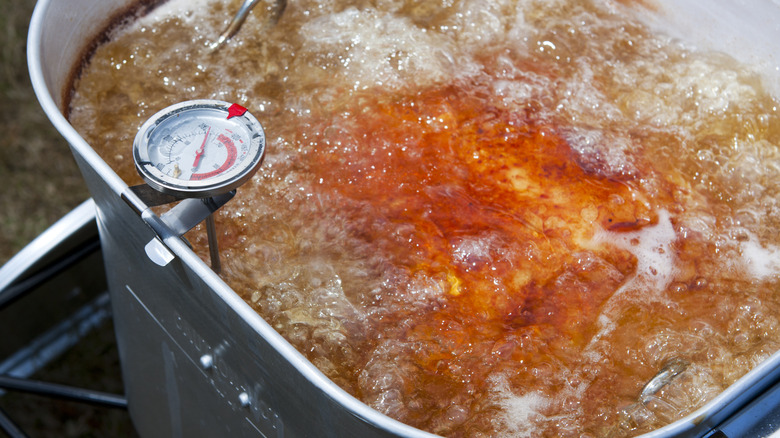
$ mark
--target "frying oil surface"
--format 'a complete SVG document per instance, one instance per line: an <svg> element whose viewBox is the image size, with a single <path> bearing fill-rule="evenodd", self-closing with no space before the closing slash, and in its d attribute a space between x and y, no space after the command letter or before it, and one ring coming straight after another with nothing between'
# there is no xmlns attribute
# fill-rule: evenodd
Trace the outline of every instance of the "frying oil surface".
<svg viewBox="0 0 780 438"><path fill-rule="evenodd" d="M776 102L764 93L757 79L721 55L696 53L651 32L630 18L635 6L605 1L303 1L290 2L276 26L268 26L263 15L274 6L260 4L230 45L213 54L208 49L237 4L174 1L112 33L111 41L99 47L75 85L69 120L130 185L138 182L129 151L137 128L153 113L174 102L201 97L240 102L264 123L269 141L266 165L218 215L224 279L327 376L372 407L416 427L448 436L627 436L655 429L699 408L778 348L780 243L777 238L780 179ZM639 395L650 378L678 363L687 364L655 393ZM206 259L206 236L197 232L189 238Z"/></svg>

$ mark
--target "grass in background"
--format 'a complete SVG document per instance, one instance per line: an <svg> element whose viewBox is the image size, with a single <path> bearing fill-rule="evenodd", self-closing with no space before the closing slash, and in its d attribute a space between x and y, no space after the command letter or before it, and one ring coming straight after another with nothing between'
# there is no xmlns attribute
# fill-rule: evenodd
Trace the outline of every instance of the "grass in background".
<svg viewBox="0 0 780 438"><path fill-rule="evenodd" d="M41 109L33 92L27 68L26 51L27 30L36 0L0 0L0 266L54 222L90 196L66 142L53 127ZM0 398L0 407L32 437L137 437L126 411L57 400L23 393L8 392ZM122 393L123 387L120 375L117 347L112 326L108 324L92 332L72 349L38 372L33 378L114 393ZM4 336L24 336L24 334L3 332ZM5 312L18 310L7 308Z"/></svg>
<svg viewBox="0 0 780 438"><path fill-rule="evenodd" d="M26 56L26 40L29 21L35 4L35 0L0 0L0 88L0 266L55 221L89 197L87 190L65 141L53 127L43 112L35 97L28 74Z"/></svg>

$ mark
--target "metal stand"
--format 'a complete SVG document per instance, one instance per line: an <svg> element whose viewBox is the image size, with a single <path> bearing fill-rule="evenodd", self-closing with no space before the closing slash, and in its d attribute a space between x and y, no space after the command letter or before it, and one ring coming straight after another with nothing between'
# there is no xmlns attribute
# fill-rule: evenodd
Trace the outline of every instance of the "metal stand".
<svg viewBox="0 0 780 438"><path fill-rule="evenodd" d="M4 372L0 374L0 390L21 392L39 395L45 397L62 399L106 407L123 409L127 409L127 402L125 396L72 386L46 382L7 374ZM14 282L0 290L0 308L8 310L13 303L20 301L43 284L99 250L100 246L98 239L85 241L74 250L46 264L34 273ZM52 339L72 334L75 325L83 325L84 315L71 315L67 320L57 325L44 335L30 342L30 345L21 350L45 350L47 346L38 345L37 341L46 337L46 344L56 344L58 341ZM6 412L0 409L0 430L12 438L22 438L27 436L21 428L10 418ZM84 310L93 316L99 309L88 306ZM101 307L108 302L106 295L96 301L101 301ZM41 361L41 356L36 356L35 362Z"/></svg>
<svg viewBox="0 0 780 438"><path fill-rule="evenodd" d="M25 392L50 397L116 408L127 409L127 399L123 396L65 385L34 380L0 375L0 388L7 390L11 390Z"/></svg>
<svg viewBox="0 0 780 438"><path fill-rule="evenodd" d="M12 438L23 438L27 436L7 415L1 408L0 411L0 429Z"/></svg>

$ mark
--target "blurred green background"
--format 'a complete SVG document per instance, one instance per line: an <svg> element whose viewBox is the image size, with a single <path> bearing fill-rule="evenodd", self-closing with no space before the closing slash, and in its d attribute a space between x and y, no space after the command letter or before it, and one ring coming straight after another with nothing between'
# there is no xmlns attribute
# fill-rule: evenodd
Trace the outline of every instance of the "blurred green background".
<svg viewBox="0 0 780 438"><path fill-rule="evenodd" d="M40 107L32 89L26 62L26 38L35 0L0 0L0 266L53 223L89 197L88 192L66 142L53 127ZM16 392L8 392L0 397L0 408L31 437L111 437L136 436L128 415L124 410L93 406ZM74 347L38 371L32 378L118 394L123 393L118 354L112 325L109 321L85 337ZM28 312L28 308L41 308L37 291L1 311L0 318L5 323L0 338L26 341L37 334L13 321L20 319L42 327L53 322L43 320L40 311ZM55 283L65 295L73 292ZM0 438L6 436L0 430Z"/></svg>
<svg viewBox="0 0 780 438"><path fill-rule="evenodd" d="M36 100L29 78L26 61L26 37L30 18L35 4L35 0L0 0L0 81L0 195L0 265L6 261L55 221L89 197L87 190L66 143L49 122Z"/></svg>

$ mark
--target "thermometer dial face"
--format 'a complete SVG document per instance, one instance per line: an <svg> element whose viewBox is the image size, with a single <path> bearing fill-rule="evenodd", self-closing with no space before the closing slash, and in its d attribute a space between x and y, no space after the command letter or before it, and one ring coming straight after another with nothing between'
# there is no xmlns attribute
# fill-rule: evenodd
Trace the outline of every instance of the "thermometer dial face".
<svg viewBox="0 0 780 438"><path fill-rule="evenodd" d="M133 155L138 172L151 187L161 192L180 197L208 197L229 192L247 181L256 172L263 160L265 149L265 138L263 129L259 122L242 106L214 100L196 100L177 104L160 111L141 126L133 145Z"/></svg>

